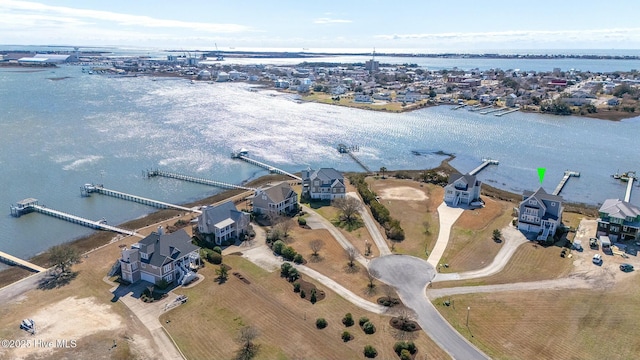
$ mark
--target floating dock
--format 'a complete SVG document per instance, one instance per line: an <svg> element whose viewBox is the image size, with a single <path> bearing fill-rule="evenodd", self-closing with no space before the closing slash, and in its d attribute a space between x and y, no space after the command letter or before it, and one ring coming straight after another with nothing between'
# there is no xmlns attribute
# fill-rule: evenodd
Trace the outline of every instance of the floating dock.
<svg viewBox="0 0 640 360"><path fill-rule="evenodd" d="M106 230L128 235L134 235L139 237L143 237L133 231L112 226L106 224L106 220L95 221L49 208L38 204L38 199L30 198L18 202L16 206L11 206L11 214L16 217L32 212L37 212L87 227L100 230Z"/></svg>
<svg viewBox="0 0 640 360"><path fill-rule="evenodd" d="M625 202L629 202L630 200L632 189L633 184L635 180L635 177L633 176L629 176L627 187L624 200Z"/></svg>
<svg viewBox="0 0 640 360"><path fill-rule="evenodd" d="M257 166L267 169L269 172L276 173L288 176L298 181L302 181L301 177L295 175L278 168L261 162L250 158L245 155L241 152L240 153L232 154L232 158L236 158Z"/></svg>
<svg viewBox="0 0 640 360"><path fill-rule="evenodd" d="M482 159L483 163L481 165L469 172L469 175L475 175L489 165L499 165L499 161L498 160L490 159Z"/></svg>
<svg viewBox="0 0 640 360"><path fill-rule="evenodd" d="M170 208L189 212L202 213L201 211L193 208L189 208L178 205L168 203L146 198L113 190L104 188L103 185L86 184L81 187L81 194L84 196L90 196L91 193L97 193L139 203L163 209Z"/></svg>
<svg viewBox="0 0 640 360"><path fill-rule="evenodd" d="M501 113L497 113L493 115L495 116L499 116L498 117L511 113L518 111L519 111L519 108L515 108Z"/></svg>
<svg viewBox="0 0 640 360"><path fill-rule="evenodd" d="M195 177L190 176L176 173L168 172L157 170L146 170L146 177L149 178L157 176L176 179L201 184L222 188L229 189L255 190L255 188L246 187L218 181Z"/></svg>
<svg viewBox="0 0 640 360"><path fill-rule="evenodd" d="M360 159L353 154L354 149L359 149L359 147L347 147L347 146L343 144L339 144L337 148L339 153L343 154L347 154L359 165L368 173L372 172Z"/></svg>
<svg viewBox="0 0 640 360"><path fill-rule="evenodd" d="M568 181L570 177L580 177L580 173L578 172L570 171L566 171L565 170L563 179L560 182L552 194L555 195L559 195L563 188L566 184Z"/></svg>
<svg viewBox="0 0 640 360"><path fill-rule="evenodd" d="M39 266L11 255L0 251L0 259L6 263L20 266L36 272L43 272L48 270Z"/></svg>

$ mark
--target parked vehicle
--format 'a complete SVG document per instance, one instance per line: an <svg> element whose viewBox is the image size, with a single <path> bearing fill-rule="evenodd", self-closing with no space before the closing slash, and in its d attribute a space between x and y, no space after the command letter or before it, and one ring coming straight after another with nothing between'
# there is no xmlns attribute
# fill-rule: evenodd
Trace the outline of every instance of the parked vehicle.
<svg viewBox="0 0 640 360"><path fill-rule="evenodd" d="M597 265L601 265L603 261L601 254L595 254L592 259L592 262Z"/></svg>
<svg viewBox="0 0 640 360"><path fill-rule="evenodd" d="M589 239L589 245L591 249L599 249L598 240L598 239L593 237Z"/></svg>
<svg viewBox="0 0 640 360"><path fill-rule="evenodd" d="M631 264L625 263L624 263L620 265L620 270L624 272L629 272L634 270L634 268Z"/></svg>

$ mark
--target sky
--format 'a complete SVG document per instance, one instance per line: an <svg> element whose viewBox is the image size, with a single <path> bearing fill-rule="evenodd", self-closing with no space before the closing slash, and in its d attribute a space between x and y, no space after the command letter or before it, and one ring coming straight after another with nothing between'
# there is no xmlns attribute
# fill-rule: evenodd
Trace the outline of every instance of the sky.
<svg viewBox="0 0 640 360"><path fill-rule="evenodd" d="M15 45L115 46L162 49L188 49L211 50L217 46L220 50L265 49L282 49L319 51L323 49L392 51L411 52L472 52L498 50L537 49L640 49L640 23L636 20L640 11L640 0L593 1L589 0L487 1L446 1L416 0L394 1L360 0L290 1L245 1L187 0L181 1L121 0L99 1L56 0L26 1L0 0L0 45Z"/></svg>

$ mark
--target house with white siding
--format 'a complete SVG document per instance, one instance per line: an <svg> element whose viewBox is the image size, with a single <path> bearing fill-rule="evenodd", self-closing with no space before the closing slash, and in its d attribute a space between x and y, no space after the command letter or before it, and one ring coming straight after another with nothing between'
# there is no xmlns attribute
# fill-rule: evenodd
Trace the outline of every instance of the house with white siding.
<svg viewBox="0 0 640 360"><path fill-rule="evenodd" d="M307 196L312 199L329 200L333 200L337 198L344 198L346 193L346 189L344 177L340 172L332 168L320 168L322 169L314 170L309 169L301 171L302 183L302 195Z"/></svg>
<svg viewBox="0 0 640 360"><path fill-rule="evenodd" d="M251 197L253 204L253 211L258 214L263 214L267 215L272 214L288 214L297 211L298 207L298 195L286 181L278 182L278 183L262 187L256 190L255 194Z"/></svg>
<svg viewBox="0 0 640 360"><path fill-rule="evenodd" d="M537 240L546 240L549 236L553 236L562 221L563 205L562 207L563 198L557 195L549 194L541 187L534 192L526 190L523 194L523 199L518 208L518 229L524 232L530 232L537 233Z"/></svg>
<svg viewBox="0 0 640 360"><path fill-rule="evenodd" d="M203 236L206 241L220 245L224 241L237 238L241 235L247 232L247 229L250 222L250 214L238 210L231 200L215 206L208 206L200 208L202 212L198 217L198 232Z"/></svg>

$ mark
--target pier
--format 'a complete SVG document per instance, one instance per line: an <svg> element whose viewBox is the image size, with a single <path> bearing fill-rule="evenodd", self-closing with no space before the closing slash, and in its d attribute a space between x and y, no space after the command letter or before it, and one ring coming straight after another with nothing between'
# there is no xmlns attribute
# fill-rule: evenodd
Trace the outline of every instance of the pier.
<svg viewBox="0 0 640 360"><path fill-rule="evenodd" d="M488 105L488 106L472 108L468 110L474 112L477 111L478 111L486 109L493 107L493 105Z"/></svg>
<svg viewBox="0 0 640 360"><path fill-rule="evenodd" d="M300 182L302 181L301 177L295 175L278 168L258 161L250 158L245 155L244 156L242 152L232 155L233 157L244 161L257 166L267 169L269 172L276 173L288 176Z"/></svg>
<svg viewBox="0 0 640 360"><path fill-rule="evenodd" d="M3 262L20 266L36 272L43 272L48 270L39 266L29 262L13 256L4 252L0 251L0 258Z"/></svg>
<svg viewBox="0 0 640 360"><path fill-rule="evenodd" d="M222 188L229 189L255 190L255 188L246 187L218 181L195 177L190 176L176 173L168 172L157 170L147 170L146 173L146 177L149 178L157 176L176 179L201 184Z"/></svg>
<svg viewBox="0 0 640 360"><path fill-rule="evenodd" d="M580 177L580 173L579 172L569 171L565 171L563 179L560 182L552 194L555 195L559 195L563 188L566 184L568 181L570 177Z"/></svg>
<svg viewBox="0 0 640 360"><path fill-rule="evenodd" d="M633 184L635 180L635 176L629 176L627 187L624 200L625 202L629 202L630 200L632 189Z"/></svg>
<svg viewBox="0 0 640 360"><path fill-rule="evenodd" d="M467 106L467 104L463 104L456 106L450 109L452 110L456 110Z"/></svg>
<svg viewBox="0 0 640 360"><path fill-rule="evenodd" d="M498 117L511 113L518 111L519 111L519 108L516 108L509 110L505 112L499 113L494 114L494 116L498 116Z"/></svg>
<svg viewBox="0 0 640 360"><path fill-rule="evenodd" d="M469 172L469 175L475 175L489 165L499 165L499 161L498 160L490 159L482 159L483 163L476 168Z"/></svg>
<svg viewBox="0 0 640 360"><path fill-rule="evenodd" d="M492 109L487 111L483 111L479 113L483 115L484 115L496 112L502 111L508 109L504 107L500 107L498 108Z"/></svg>
<svg viewBox="0 0 640 360"><path fill-rule="evenodd" d="M90 196L91 193L97 193L139 203L163 209L170 208L190 212L201 213L201 211L196 209L181 206L146 198L113 190L105 188L101 185L86 184L81 187L81 194L84 196Z"/></svg>
<svg viewBox="0 0 640 360"><path fill-rule="evenodd" d="M354 149L358 149L358 147L352 147L350 148L343 144L339 144L337 148L339 153L348 155L359 165L368 173L372 173L372 172L358 157L353 154Z"/></svg>
<svg viewBox="0 0 640 360"><path fill-rule="evenodd" d="M39 205L37 199L30 198L18 202L16 206L11 206L11 214L16 217L32 212L37 212L87 227L100 230L106 230L128 235L132 235L142 237L133 231L112 226L106 224L106 220L95 221L60 211L48 208L42 205Z"/></svg>

